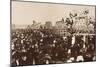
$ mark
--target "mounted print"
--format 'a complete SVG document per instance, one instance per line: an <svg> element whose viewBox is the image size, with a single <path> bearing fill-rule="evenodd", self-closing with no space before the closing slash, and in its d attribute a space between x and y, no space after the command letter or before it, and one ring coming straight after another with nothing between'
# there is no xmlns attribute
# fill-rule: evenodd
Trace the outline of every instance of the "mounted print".
<svg viewBox="0 0 100 67"><path fill-rule="evenodd" d="M55 64L72 63L85 62L89 62L96 61L96 6L94 5L87 5L75 4L57 3L40 2L28 1L11 1L11 49L11 66L23 66L40 65Z"/></svg>

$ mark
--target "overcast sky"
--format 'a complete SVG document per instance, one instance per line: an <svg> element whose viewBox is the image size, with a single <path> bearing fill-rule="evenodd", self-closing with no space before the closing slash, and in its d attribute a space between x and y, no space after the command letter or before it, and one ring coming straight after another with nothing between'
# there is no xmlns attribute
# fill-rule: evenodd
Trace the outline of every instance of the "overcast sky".
<svg viewBox="0 0 100 67"><path fill-rule="evenodd" d="M21 25L32 24L33 19L34 20L38 22L42 22L44 25L45 21L52 21L53 23L53 25L56 21L61 20L62 16L64 18L69 17L69 13L71 10L71 12L75 11L73 12L78 12L79 14L79 12L84 10L85 9L89 9L89 15L91 16L95 16L95 7L93 6L86 6L72 5L57 4L40 3L28 2L13 1L12 4L12 23L15 24Z"/></svg>

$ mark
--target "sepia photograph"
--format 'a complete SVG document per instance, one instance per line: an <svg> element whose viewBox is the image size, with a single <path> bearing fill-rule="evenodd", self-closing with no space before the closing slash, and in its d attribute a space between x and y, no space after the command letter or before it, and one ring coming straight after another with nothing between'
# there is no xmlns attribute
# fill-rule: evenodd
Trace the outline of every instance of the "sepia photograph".
<svg viewBox="0 0 100 67"><path fill-rule="evenodd" d="M88 62L92 62L96 61L96 6L94 5L73 4L61 3L54 3L44 2L26 1L22 1L12 0L11 3L11 38L10 51L11 59L10 58L11 65L12 67L17 66L22 66L39 65L58 64L73 63Z"/></svg>

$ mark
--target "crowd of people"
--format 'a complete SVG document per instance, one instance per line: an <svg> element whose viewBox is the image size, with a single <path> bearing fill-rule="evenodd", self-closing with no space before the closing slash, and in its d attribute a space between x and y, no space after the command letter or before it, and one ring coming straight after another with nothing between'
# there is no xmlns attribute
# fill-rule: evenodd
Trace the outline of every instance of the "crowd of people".
<svg viewBox="0 0 100 67"><path fill-rule="evenodd" d="M11 34L12 35L11 38L11 64L15 66L17 65L17 66L21 65L19 66L28 65L34 65L51 64L65 63L74 62L83 62L94 61L96 60L95 56L96 58L96 52L95 37L97 36L93 35L86 35L86 39L84 41L84 35L76 35L64 36L60 36L55 34L49 33L44 32L40 30L26 29L16 29L18 30L13 30Z"/></svg>

